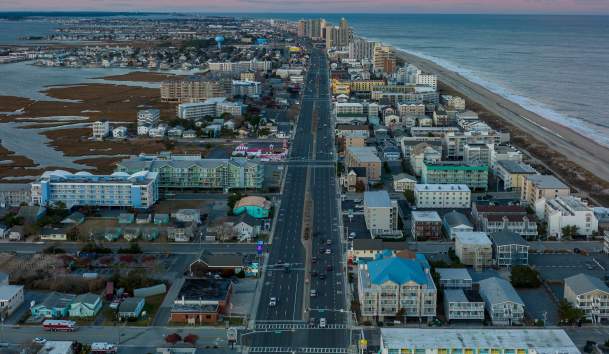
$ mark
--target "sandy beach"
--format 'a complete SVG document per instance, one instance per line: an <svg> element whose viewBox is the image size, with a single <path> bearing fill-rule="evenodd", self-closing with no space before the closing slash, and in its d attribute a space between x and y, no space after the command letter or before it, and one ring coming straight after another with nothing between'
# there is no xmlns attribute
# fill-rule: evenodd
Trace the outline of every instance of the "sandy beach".
<svg viewBox="0 0 609 354"><path fill-rule="evenodd" d="M607 188L609 184L609 148L601 145L573 130L551 121L479 85L468 80L459 74L444 68L437 64L425 59L401 51L397 54L406 62L414 64L423 70L437 75L440 82L465 97L468 103L475 102L489 112L499 117L512 126L529 135L548 149L548 154L557 153L601 180L593 181L600 185L593 189ZM548 162L541 150L542 156L534 156L545 162ZM606 195L606 191L597 190L592 192ZM580 179L579 188L585 177L580 175L578 179ZM576 184L571 179L561 176L571 183ZM534 155L539 155L530 151ZM585 190L590 188L581 188Z"/></svg>

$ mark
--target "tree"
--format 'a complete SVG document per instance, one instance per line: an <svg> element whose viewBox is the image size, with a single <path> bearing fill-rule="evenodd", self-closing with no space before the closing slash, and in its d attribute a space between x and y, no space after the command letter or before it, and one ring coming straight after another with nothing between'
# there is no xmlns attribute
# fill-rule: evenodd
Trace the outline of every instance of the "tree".
<svg viewBox="0 0 609 354"><path fill-rule="evenodd" d="M398 319L404 318L404 317L406 313L405 308L399 308L400 309L396 312L395 316L397 320Z"/></svg>
<svg viewBox="0 0 609 354"><path fill-rule="evenodd" d="M403 193L405 198L410 204L414 204L416 202L415 197L414 191L410 190L405 190Z"/></svg>
<svg viewBox="0 0 609 354"><path fill-rule="evenodd" d="M66 233L67 239L70 241L75 241L79 240L80 236L80 233L78 228L76 227L71 227Z"/></svg>
<svg viewBox="0 0 609 354"><path fill-rule="evenodd" d="M583 310L576 308L570 303L565 299L561 299L559 303L558 308L559 321L566 324L574 324L578 322L584 318L585 314Z"/></svg>
<svg viewBox="0 0 609 354"><path fill-rule="evenodd" d="M357 180L355 186L356 192L361 193L365 191L366 187L362 180Z"/></svg>
<svg viewBox="0 0 609 354"><path fill-rule="evenodd" d="M229 196L227 202L229 208L231 212L235 205L242 197L241 193L239 192L237 192L230 195Z"/></svg>
<svg viewBox="0 0 609 354"><path fill-rule="evenodd" d="M513 286L517 288L536 288L540 286L541 282L537 271L527 266L513 266L511 270L511 274L510 279Z"/></svg>
<svg viewBox="0 0 609 354"><path fill-rule="evenodd" d="M576 236L577 236L579 231L577 226L575 225L568 225L564 227L563 227L561 231L562 231L562 236L568 238L572 238Z"/></svg>

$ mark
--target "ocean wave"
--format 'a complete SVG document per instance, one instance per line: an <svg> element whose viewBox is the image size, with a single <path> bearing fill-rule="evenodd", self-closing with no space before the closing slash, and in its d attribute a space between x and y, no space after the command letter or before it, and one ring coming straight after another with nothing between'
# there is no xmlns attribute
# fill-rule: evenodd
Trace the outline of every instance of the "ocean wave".
<svg viewBox="0 0 609 354"><path fill-rule="evenodd" d="M568 116L557 111L545 104L528 97L523 96L495 82L487 80L474 71L460 66L448 60L436 57L417 51L410 50L395 46L397 50L431 61L449 70L457 73L467 79L521 106L526 109L543 117L553 122L574 130L584 136L589 137L596 142L602 145L609 147L609 128L581 119Z"/></svg>

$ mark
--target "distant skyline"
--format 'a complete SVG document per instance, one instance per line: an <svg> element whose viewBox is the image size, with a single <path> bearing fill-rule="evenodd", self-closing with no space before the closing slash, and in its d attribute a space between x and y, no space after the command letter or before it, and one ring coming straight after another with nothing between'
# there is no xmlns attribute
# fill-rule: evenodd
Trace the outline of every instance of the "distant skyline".
<svg viewBox="0 0 609 354"><path fill-rule="evenodd" d="M143 11L166 12L228 12L245 13L249 12L264 13L328 13L436 13L507 14L609 14L609 0L328 0L180 0L72 0L2 0L0 4L0 11Z"/></svg>

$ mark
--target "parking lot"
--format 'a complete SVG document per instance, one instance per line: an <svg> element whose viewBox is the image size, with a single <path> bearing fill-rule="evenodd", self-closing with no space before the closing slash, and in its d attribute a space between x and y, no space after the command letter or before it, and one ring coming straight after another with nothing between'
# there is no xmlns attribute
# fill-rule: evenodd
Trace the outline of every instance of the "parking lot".
<svg viewBox="0 0 609 354"><path fill-rule="evenodd" d="M529 262L531 266L538 270L543 280L550 281L560 281L568 277L581 273L583 273L603 279L608 274L607 269L609 269L609 260L604 256L597 254L588 255L565 253L563 254L529 254Z"/></svg>

